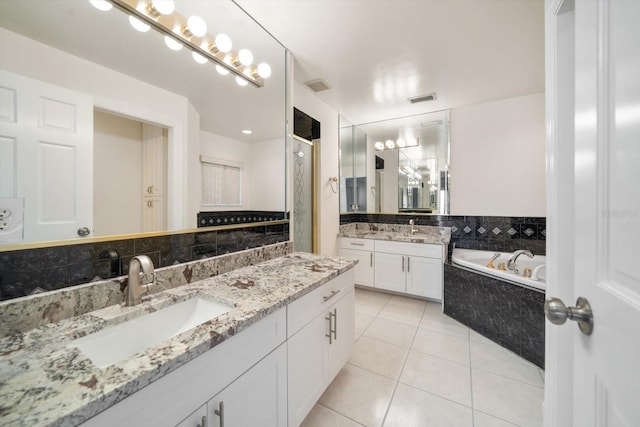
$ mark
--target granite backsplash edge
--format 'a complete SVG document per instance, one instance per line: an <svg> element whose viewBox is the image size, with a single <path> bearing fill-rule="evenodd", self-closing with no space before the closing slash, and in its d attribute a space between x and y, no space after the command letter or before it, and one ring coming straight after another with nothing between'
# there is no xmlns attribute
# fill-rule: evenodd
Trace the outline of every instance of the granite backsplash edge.
<svg viewBox="0 0 640 427"><path fill-rule="evenodd" d="M92 282L56 290L13 299L0 302L0 337L26 332L37 327L67 319L109 306L122 303L124 299L123 292L127 283L127 275L114 278ZM149 294L160 292L207 278L289 254L293 251L293 242L288 241L246 250L156 269L156 281L148 289Z"/></svg>

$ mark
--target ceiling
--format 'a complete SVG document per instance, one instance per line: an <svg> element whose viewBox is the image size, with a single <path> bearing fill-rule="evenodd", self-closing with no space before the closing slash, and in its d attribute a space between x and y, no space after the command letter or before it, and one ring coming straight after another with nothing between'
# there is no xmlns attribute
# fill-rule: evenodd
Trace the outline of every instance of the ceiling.
<svg viewBox="0 0 640 427"><path fill-rule="evenodd" d="M544 0L235 0L238 4L293 53L295 60L294 79L301 83L321 78L332 87L315 95L354 124L364 123L530 94L544 91ZM407 98L436 92L437 100L412 105Z"/></svg>

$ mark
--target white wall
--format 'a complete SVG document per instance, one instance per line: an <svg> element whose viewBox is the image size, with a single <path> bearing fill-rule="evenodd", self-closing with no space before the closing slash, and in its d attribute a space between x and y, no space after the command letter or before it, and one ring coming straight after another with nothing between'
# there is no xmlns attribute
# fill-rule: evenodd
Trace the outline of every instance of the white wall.
<svg viewBox="0 0 640 427"><path fill-rule="evenodd" d="M383 213L398 213L398 201L399 175L398 171L399 167L399 159L398 150L383 150L378 152L376 154L384 160L384 166L382 184L382 204L381 208Z"/></svg>
<svg viewBox="0 0 640 427"><path fill-rule="evenodd" d="M451 114L451 215L546 216L546 182L545 153L546 147L544 93L530 95L452 109Z"/></svg>
<svg viewBox="0 0 640 427"><path fill-rule="evenodd" d="M139 233L143 231L142 212L142 123L98 111L94 111L94 156L93 167L94 173L93 204L94 220L93 227L95 236L101 236L121 234Z"/></svg>
<svg viewBox="0 0 640 427"><path fill-rule="evenodd" d="M283 138L274 140L252 143L250 145L251 161L250 165L252 180L250 184L252 205L251 210L265 210L282 212L285 208L285 190L283 187L285 171L285 146Z"/></svg>
<svg viewBox="0 0 640 427"><path fill-rule="evenodd" d="M169 229L176 229L195 226L195 216L188 217L188 187L186 178L187 144L198 135L190 135L187 128L188 116L188 99L120 73L4 29L0 27L0 68L32 78L47 82L92 96L96 107L153 124L159 125L169 129L168 153L169 163L168 201L170 222L168 224Z"/></svg>
<svg viewBox="0 0 640 427"><path fill-rule="evenodd" d="M337 242L337 234L339 230L339 194L332 192L329 181L330 177L339 177L338 153L339 145L339 133L338 112L329 107L317 98L310 89L298 82L293 82L293 106L321 122L320 167L317 192L318 193L319 253L325 255L334 255L338 253ZM289 201L289 210L291 211L291 201ZM293 227L294 220L290 223Z"/></svg>

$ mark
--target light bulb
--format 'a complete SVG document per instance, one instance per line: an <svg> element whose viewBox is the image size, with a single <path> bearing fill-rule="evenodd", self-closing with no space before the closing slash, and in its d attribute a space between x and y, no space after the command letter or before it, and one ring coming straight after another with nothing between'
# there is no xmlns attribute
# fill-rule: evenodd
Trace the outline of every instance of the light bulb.
<svg viewBox="0 0 640 427"><path fill-rule="evenodd" d="M252 133L252 131L248 129L244 129L246 130L242 130L242 133L247 135L251 135Z"/></svg>
<svg viewBox="0 0 640 427"><path fill-rule="evenodd" d="M257 68L258 74L261 78L266 78L270 77L271 73L271 67L266 63L260 63Z"/></svg>
<svg viewBox="0 0 640 427"><path fill-rule="evenodd" d="M164 39L165 43L171 50L178 51L182 49L183 45L172 38L168 36L165 36Z"/></svg>
<svg viewBox="0 0 640 427"><path fill-rule="evenodd" d="M230 71L220 65L216 65L216 69L219 74L224 76L229 74L230 72Z"/></svg>
<svg viewBox="0 0 640 427"><path fill-rule="evenodd" d="M205 57L196 52L192 52L192 56L195 62L199 63L200 64L204 64L208 62L208 59Z"/></svg>
<svg viewBox="0 0 640 427"><path fill-rule="evenodd" d="M253 54L247 49L241 49L238 53L238 59L241 64L247 66L251 65L253 61Z"/></svg>
<svg viewBox="0 0 640 427"><path fill-rule="evenodd" d="M151 7L156 10L159 14L164 15L169 15L175 11L175 5L173 0L151 0Z"/></svg>
<svg viewBox="0 0 640 427"><path fill-rule="evenodd" d="M405 142L402 138L401 138L397 140L397 146L400 147L404 147L406 143Z"/></svg>
<svg viewBox="0 0 640 427"><path fill-rule="evenodd" d="M395 146L395 145L394 141L390 140L387 140L385 143L386 147L390 149L394 148Z"/></svg>
<svg viewBox="0 0 640 427"><path fill-rule="evenodd" d="M379 150L383 150L385 146L383 145L385 144L380 141L379 141L374 144L376 149Z"/></svg>
<svg viewBox="0 0 640 427"><path fill-rule="evenodd" d="M101 11L108 11L112 9L113 5L105 0L89 0L92 5L97 9Z"/></svg>
<svg viewBox="0 0 640 427"><path fill-rule="evenodd" d="M240 86L246 86L248 83L249 82L245 79L239 76L236 76L235 81L236 79L236 83Z"/></svg>
<svg viewBox="0 0 640 427"><path fill-rule="evenodd" d="M149 31L150 27L149 25L136 18L133 16L129 16L129 21L132 27L138 31L142 32L146 32Z"/></svg>
<svg viewBox="0 0 640 427"><path fill-rule="evenodd" d="M188 30L196 37L201 37L205 35L207 31L207 27L205 22L200 16L193 15L188 18L187 25Z"/></svg>
<svg viewBox="0 0 640 427"><path fill-rule="evenodd" d="M230 37L225 34L218 34L215 38L215 45L218 50L224 53L227 53L231 50L232 46L232 42L230 38Z"/></svg>

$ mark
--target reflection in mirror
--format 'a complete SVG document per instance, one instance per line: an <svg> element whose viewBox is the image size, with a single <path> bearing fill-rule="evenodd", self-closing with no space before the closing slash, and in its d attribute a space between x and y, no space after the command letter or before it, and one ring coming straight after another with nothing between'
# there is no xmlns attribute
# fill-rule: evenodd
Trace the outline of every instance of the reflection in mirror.
<svg viewBox="0 0 640 427"><path fill-rule="evenodd" d="M341 185L341 212L396 213L400 212L449 214L449 194L448 190L449 174L449 111L445 110L364 124L352 125L341 118L340 148L341 152L340 164L342 176Z"/></svg>
<svg viewBox="0 0 640 427"><path fill-rule="evenodd" d="M250 47L256 64L268 63L272 72L262 87L240 86L233 75L225 75L212 63L197 63L188 49L169 50L162 35L153 31L141 33L132 28L126 15L119 10L97 11L89 1L71 0L7 0L0 2L0 98L3 113L0 126L0 208L10 207L14 233L0 232L0 244L53 241L154 231L194 229L199 211L285 211L285 49L232 1L206 2L187 0L178 2L175 10L184 16L199 15L207 22L208 32L195 42L210 47L209 39L225 33L233 42L232 52ZM242 203L236 206L212 206L202 202L202 156L242 166ZM20 111L25 104L35 106L31 111Z"/></svg>

